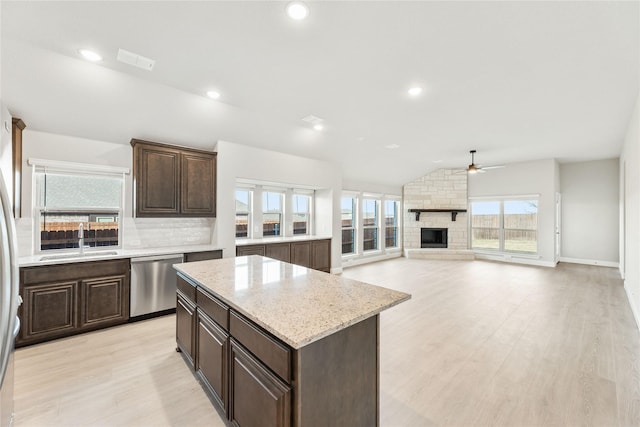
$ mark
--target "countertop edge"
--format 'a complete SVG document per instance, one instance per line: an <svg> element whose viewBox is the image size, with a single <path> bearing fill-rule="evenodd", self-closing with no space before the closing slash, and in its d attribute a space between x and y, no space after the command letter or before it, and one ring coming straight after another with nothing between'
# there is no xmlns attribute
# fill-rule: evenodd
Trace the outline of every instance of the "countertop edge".
<svg viewBox="0 0 640 427"><path fill-rule="evenodd" d="M266 244L289 243L296 242L312 241L317 240L330 240L334 238L332 236L312 235L297 235L299 236L277 237L269 237L253 239L236 239L235 243L236 247L237 247Z"/></svg>

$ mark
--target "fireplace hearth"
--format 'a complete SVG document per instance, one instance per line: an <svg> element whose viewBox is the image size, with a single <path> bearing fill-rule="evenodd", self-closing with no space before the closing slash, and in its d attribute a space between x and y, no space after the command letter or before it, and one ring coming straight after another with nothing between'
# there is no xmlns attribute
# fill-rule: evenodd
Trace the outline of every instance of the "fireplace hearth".
<svg viewBox="0 0 640 427"><path fill-rule="evenodd" d="M448 228L421 228L421 248L448 248Z"/></svg>

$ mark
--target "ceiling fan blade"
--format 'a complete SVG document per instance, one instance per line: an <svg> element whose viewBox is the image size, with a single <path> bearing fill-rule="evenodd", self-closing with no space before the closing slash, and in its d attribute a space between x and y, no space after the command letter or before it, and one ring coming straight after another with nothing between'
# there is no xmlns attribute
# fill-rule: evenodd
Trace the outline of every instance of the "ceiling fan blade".
<svg viewBox="0 0 640 427"><path fill-rule="evenodd" d="M495 169L503 168L506 166L504 165L496 165L492 166L488 166L479 168L482 170L486 170Z"/></svg>

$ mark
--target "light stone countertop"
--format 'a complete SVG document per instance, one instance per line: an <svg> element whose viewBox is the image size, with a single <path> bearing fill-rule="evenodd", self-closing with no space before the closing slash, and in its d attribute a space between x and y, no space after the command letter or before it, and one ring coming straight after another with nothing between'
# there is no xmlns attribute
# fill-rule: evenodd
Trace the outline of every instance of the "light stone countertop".
<svg viewBox="0 0 640 427"><path fill-rule="evenodd" d="M95 249L85 250L84 255L80 256L77 248L70 253L63 253L55 250L50 253L41 253L29 256L20 257L18 262L20 267L25 267L64 264L82 262L95 261L152 256L156 256L174 254L181 254L205 251L223 250L223 248L211 245L191 245L189 246L161 247L157 248L139 248L133 249L111 248L106 246ZM40 258L49 256L56 257L76 253L78 257L68 258L62 258L50 259L44 261Z"/></svg>
<svg viewBox="0 0 640 427"><path fill-rule="evenodd" d="M370 317L411 298L409 294L282 262L255 255L179 264L173 265L181 274L209 291L225 303L295 349L302 347Z"/></svg>

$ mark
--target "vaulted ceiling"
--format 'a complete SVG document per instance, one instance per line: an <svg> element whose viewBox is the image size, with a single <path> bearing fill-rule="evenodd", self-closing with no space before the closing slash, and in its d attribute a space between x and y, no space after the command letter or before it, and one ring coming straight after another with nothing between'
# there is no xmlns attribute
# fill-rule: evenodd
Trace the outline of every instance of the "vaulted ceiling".
<svg viewBox="0 0 640 427"><path fill-rule="evenodd" d="M638 94L639 2L485 2L309 1L310 15L305 21L293 21L284 14L286 2L267 1L13 2L1 2L1 97L11 114L23 118L30 129L128 144L131 137L208 148L223 140L340 163L347 181L401 185L440 167L466 167L470 149L478 149L477 164L500 164L546 158L570 161L618 157L625 131ZM121 48L156 60L153 71L140 70L115 60ZM91 48L103 56L101 63L89 63L77 54L80 48ZM324 130L318 132L302 119L310 114L323 119ZM406 91L417 85L424 91L413 98ZM216 101L204 94L213 88L222 94Z"/></svg>

